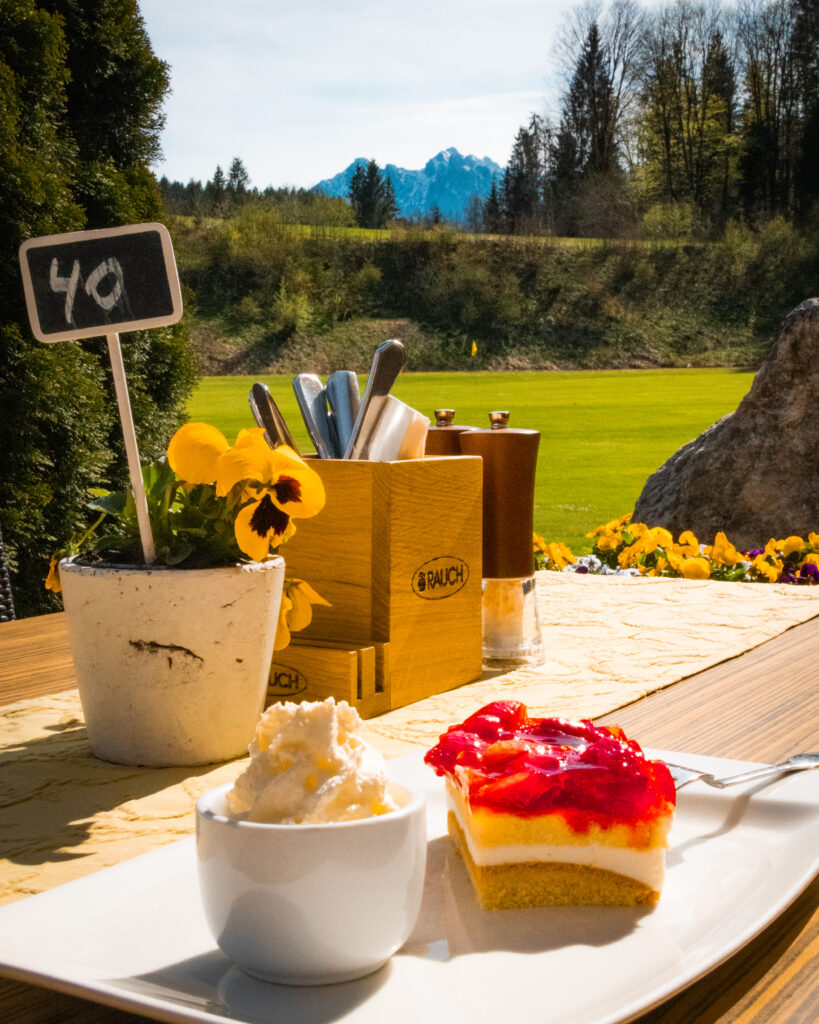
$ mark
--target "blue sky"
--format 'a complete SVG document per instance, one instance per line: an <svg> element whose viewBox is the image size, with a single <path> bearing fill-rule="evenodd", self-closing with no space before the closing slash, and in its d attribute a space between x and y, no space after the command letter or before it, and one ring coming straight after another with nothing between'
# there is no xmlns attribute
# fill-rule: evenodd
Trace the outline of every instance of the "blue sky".
<svg viewBox="0 0 819 1024"><path fill-rule="evenodd" d="M506 164L516 130L534 110L541 114L557 93L551 53L555 35L570 6L543 0L324 0L230 0L214 4L193 0L138 0L155 54L170 64L172 92L165 102L166 126L162 136L164 158L155 171L176 180L209 179L218 163L225 169L235 155L241 157L255 186L309 186L340 171L359 156L416 169L447 146Z"/></svg>

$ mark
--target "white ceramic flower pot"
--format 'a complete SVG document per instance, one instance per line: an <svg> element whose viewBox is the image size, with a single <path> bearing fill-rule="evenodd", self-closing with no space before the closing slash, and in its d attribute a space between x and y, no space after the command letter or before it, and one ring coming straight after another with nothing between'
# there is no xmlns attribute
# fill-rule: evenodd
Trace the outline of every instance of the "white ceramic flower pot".
<svg viewBox="0 0 819 1024"><path fill-rule="evenodd" d="M284 576L284 559L277 557L266 562L207 569L180 569L83 566L70 559L60 562L60 577L75 668L91 748L98 757L121 764L158 766L195 765L227 760L245 753L264 705Z"/></svg>

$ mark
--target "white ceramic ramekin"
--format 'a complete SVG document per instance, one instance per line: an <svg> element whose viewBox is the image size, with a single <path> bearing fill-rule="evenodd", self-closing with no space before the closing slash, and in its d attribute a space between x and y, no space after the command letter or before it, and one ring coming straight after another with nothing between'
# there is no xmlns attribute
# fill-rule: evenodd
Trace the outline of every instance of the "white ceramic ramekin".
<svg viewBox="0 0 819 1024"><path fill-rule="evenodd" d="M264 980L295 985L326 984L359 978L378 969L408 939L420 910L426 862L426 828L424 796L392 782L389 789L400 809L379 816L347 822L312 825L282 825L255 823L228 817L225 797L229 784L203 795L196 804L197 850L200 887L208 924L220 948L246 972Z"/></svg>

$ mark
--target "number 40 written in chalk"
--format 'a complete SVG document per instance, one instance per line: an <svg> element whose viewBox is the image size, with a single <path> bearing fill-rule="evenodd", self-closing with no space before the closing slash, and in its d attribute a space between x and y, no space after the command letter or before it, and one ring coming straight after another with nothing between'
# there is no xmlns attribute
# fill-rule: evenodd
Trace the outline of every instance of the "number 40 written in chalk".
<svg viewBox="0 0 819 1024"><path fill-rule="evenodd" d="M40 341L49 342L79 339L171 324L180 319L182 312L181 295L171 241L166 228L160 224L143 224L96 231L77 232L31 239L20 247L20 263L32 332Z"/></svg>
<svg viewBox="0 0 819 1024"><path fill-rule="evenodd" d="M94 268L85 283L84 290L104 311L109 312L124 296L127 303L122 268L116 257L110 257L105 259ZM80 282L80 261L75 258L70 276L59 276L58 259L54 256L51 261L49 282L53 292L65 292L65 320L68 325L73 324L73 310L76 290ZM111 274L114 278L113 286L107 294L101 294L99 289L102 281Z"/></svg>

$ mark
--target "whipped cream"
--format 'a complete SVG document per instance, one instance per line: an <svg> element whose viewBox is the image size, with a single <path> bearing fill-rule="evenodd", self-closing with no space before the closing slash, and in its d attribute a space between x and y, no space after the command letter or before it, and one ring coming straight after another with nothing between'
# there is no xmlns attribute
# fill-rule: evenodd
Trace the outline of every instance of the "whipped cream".
<svg viewBox="0 0 819 1024"><path fill-rule="evenodd" d="M266 710L257 725L254 738L249 748L251 762L226 795L230 813L250 821L285 824L339 822L375 816L398 808L387 792L386 763L382 755L367 744L358 734L363 724L356 710L345 701L337 702L332 697L322 702L275 703Z"/></svg>

